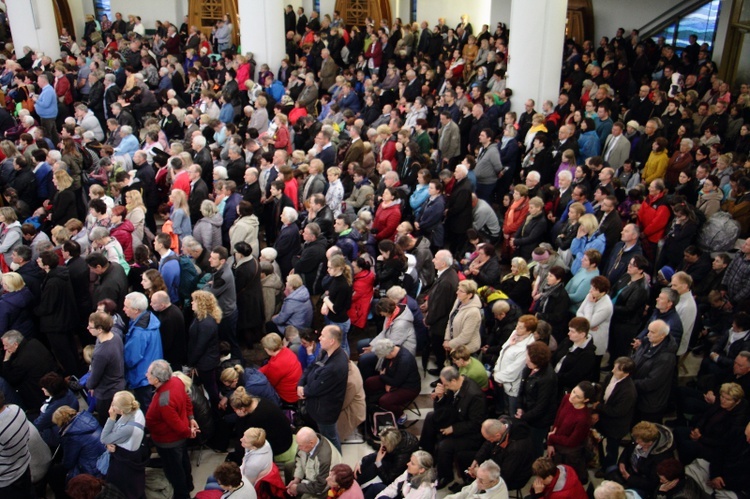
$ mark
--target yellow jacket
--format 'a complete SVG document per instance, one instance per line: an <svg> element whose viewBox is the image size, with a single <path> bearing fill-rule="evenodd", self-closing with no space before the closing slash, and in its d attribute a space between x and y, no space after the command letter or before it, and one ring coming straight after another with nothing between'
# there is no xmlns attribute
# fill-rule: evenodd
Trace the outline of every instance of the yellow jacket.
<svg viewBox="0 0 750 499"><path fill-rule="evenodd" d="M669 162L669 158L666 149L660 152L651 152L642 173L643 182L648 186L653 180L657 179L664 178Z"/></svg>

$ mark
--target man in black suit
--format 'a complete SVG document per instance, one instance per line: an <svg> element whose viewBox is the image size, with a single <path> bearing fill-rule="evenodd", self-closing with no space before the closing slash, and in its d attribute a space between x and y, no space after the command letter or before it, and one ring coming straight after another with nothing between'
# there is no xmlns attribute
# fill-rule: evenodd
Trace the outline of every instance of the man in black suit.
<svg viewBox="0 0 750 499"><path fill-rule="evenodd" d="M465 451L478 451L482 444L481 426L485 418L485 396L478 384L471 379L460 374L454 365L441 369L440 380L431 396L434 401L434 411L426 417L421 435L420 447L435 457L438 477L437 488L441 489L453 480L453 463L457 453Z"/></svg>
<svg viewBox="0 0 750 499"><path fill-rule="evenodd" d="M68 269L69 276L73 289L78 312L80 331L84 330L85 326L88 322L89 313L96 307L91 304L90 287L90 270L86 262L81 256L81 247L76 241L70 240L64 243L62 247L62 255L65 261L65 264ZM86 343L90 343L89 339L84 334L79 336Z"/></svg>
<svg viewBox="0 0 750 499"><path fill-rule="evenodd" d="M426 348L422 353L422 360L423 368L426 368L429 357L430 348L435 355L438 368L428 371L434 375L439 374L440 366L443 366L446 357L446 353L443 347L443 342L446 329L458 286L458 276L456 271L453 267L453 258L451 252L447 250L439 250L432 261L437 273L437 277L428 294L425 302L421 306L424 316L424 321L430 332L430 341L431 347Z"/></svg>
<svg viewBox="0 0 750 499"><path fill-rule="evenodd" d="M421 85L419 80L414 70L407 70L406 75L407 83L403 93L403 97L409 102L413 103L415 99L421 95Z"/></svg>
<svg viewBox="0 0 750 499"><path fill-rule="evenodd" d="M209 188L213 186L213 160L210 152L206 145L206 139L203 135L197 134L191 139L191 147L194 152L194 163L200 165L201 169L201 177Z"/></svg>
<svg viewBox="0 0 750 499"><path fill-rule="evenodd" d="M466 241L466 232L472 225L472 191L471 184L467 177L468 173L466 166L457 164L454 174L456 180L451 195L448 199L445 225L446 233L446 237L451 240L451 251L454 255L463 247Z"/></svg>
<svg viewBox="0 0 750 499"><path fill-rule="evenodd" d="M322 161L326 170L330 167L335 166L336 162L336 150L331 141L331 133L327 130L322 130L315 136L315 147L320 149L319 150L316 157Z"/></svg>
<svg viewBox="0 0 750 499"><path fill-rule="evenodd" d="M628 106L629 110L627 115L627 119L637 121L640 125L644 126L651 115L653 108L653 103L649 98L650 89L648 85L644 85L640 87L638 95L631 98Z"/></svg>
<svg viewBox="0 0 750 499"><path fill-rule="evenodd" d="M301 245L299 229L297 224L298 214L296 210L290 206L286 206L281 210L280 222L282 225L281 229L278 233L278 238L275 239L273 246L278 255L276 260L280 268L281 274L285 276L289 274L293 267L293 259L300 251Z"/></svg>
<svg viewBox="0 0 750 499"><path fill-rule="evenodd" d="M297 19L293 9L292 5L287 5L285 8L284 20L285 29L285 33L288 33L290 31L295 32Z"/></svg>
<svg viewBox="0 0 750 499"><path fill-rule="evenodd" d="M612 249L620 240L623 223L618 211L616 210L617 200L614 195L608 195L601 201L600 208L595 214L599 222L599 232L605 235L606 244L604 252L602 256L602 261L606 262L609 255Z"/></svg>
<svg viewBox="0 0 750 499"><path fill-rule="evenodd" d="M190 211L191 222L193 227L201 217L200 206L203 201L208 199L209 193L208 186L202 178L201 166L194 164L189 167L188 172L190 180L190 194L188 198L188 203Z"/></svg>
<svg viewBox="0 0 750 499"><path fill-rule="evenodd" d="M305 34L305 28L306 30L308 20L306 15L304 13L304 8L300 6L297 10L297 14L298 16L296 24L296 30L298 34L303 35Z"/></svg>
<svg viewBox="0 0 750 499"><path fill-rule="evenodd" d="M635 362L628 357L620 357L615 360L613 371L604 382L605 389L602 402L598 402L595 406L595 413L596 427L606 439L605 450L605 456L602 461L602 471L617 464L620 440L629 432L637 397L636 387L630 375L635 369Z"/></svg>

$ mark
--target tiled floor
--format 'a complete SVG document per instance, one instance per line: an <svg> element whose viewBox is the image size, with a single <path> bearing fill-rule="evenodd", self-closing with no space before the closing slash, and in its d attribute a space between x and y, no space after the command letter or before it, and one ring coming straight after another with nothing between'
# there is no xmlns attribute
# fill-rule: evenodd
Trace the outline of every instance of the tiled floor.
<svg viewBox="0 0 750 499"><path fill-rule="evenodd" d="M194 452L192 456L194 482L197 488L206 483L206 478L211 475L216 466L225 460L225 453L216 453L209 449L204 449L201 455L201 464L197 467L198 453ZM423 378L421 394L417 399L417 406L421 411L421 416L417 416L411 412L407 412L410 425L407 429L419 437L422 427L422 422L427 413L432 409L432 403L429 395L432 390L429 384L437 378L428 374ZM362 444L347 444L342 446L344 462L353 466L364 456L374 451L368 444ZM686 371L681 371L681 380L694 376L697 372L700 365L701 358L691 355L687 357L685 364ZM447 488L437 492L437 498L441 499L450 493ZM595 478L592 470L590 478L596 487L602 480ZM527 486L523 491L524 495L529 491ZM196 489L195 493L201 489Z"/></svg>

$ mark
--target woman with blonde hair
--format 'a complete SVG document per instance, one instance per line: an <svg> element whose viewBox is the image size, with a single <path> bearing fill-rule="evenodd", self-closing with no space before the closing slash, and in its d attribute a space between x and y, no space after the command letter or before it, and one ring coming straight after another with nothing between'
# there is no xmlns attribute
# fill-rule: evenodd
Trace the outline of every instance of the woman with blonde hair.
<svg viewBox="0 0 750 499"><path fill-rule="evenodd" d="M243 476L253 485L261 478L267 475L271 472L274 465L274 458L272 448L266 438L267 433L263 428L251 427L245 430L240 440L240 444L244 450L244 454L240 468Z"/></svg>
<svg viewBox="0 0 750 499"><path fill-rule="evenodd" d="M53 226L60 225L64 225L69 220L77 217L77 212L76 195L73 187L73 180L66 171L60 169L54 172L52 181L57 190L51 202L46 201L44 205L45 210L51 210L51 215L50 220Z"/></svg>
<svg viewBox="0 0 750 499"><path fill-rule="evenodd" d="M600 254L604 254L606 244L606 240L604 234L598 232L599 224L594 214L585 214L579 220L579 226L576 237L571 244L571 253L573 257L573 262L570 269L572 274L575 275L581 267L581 262L587 249L596 249Z"/></svg>
<svg viewBox="0 0 750 499"><path fill-rule="evenodd" d="M97 460L107 450L100 440L101 430L97 421L93 414L87 411L78 412L69 406L64 405L56 409L52 416L52 422L60 428L60 449L62 453L62 463L54 466L50 471L49 478L49 483L56 497L64 497L63 492L66 481L80 474L98 475Z"/></svg>
<svg viewBox="0 0 750 499"><path fill-rule="evenodd" d="M195 317L188 330L188 365L195 369L200 380L208 393L212 406L217 407L220 401L218 387L216 381L216 370L219 365L220 358L219 343L219 324L222 318L222 312L214 295L207 291L198 290L192 293L192 307Z"/></svg>
<svg viewBox="0 0 750 499"><path fill-rule="evenodd" d="M290 404L296 403L299 398L297 394L297 385L302 375L302 369L296 354L283 344L282 337L275 333L270 333L262 338L261 343L265 351L270 357L268 363L260 368L260 372L264 374L283 402Z"/></svg>
<svg viewBox="0 0 750 499"><path fill-rule="evenodd" d="M223 391L225 395L221 395L220 407L226 406L227 400L231 399L233 392L240 388L255 396L267 399L277 405L280 405L280 400L278 395L264 374L254 367L243 368L240 364L223 369L220 375L220 380L223 386Z"/></svg>
<svg viewBox="0 0 750 499"><path fill-rule="evenodd" d="M190 210L186 193L180 189L173 189L170 194L169 199L172 204L170 211L169 218L172 222L173 226L172 231L179 236L180 240L186 236L192 235L192 227L190 219Z"/></svg>
<svg viewBox="0 0 750 499"><path fill-rule="evenodd" d="M509 299L516 303L523 312L527 311L531 305L532 297L531 299L532 286L531 277L526 260L521 257L514 257L511 261L511 271L502 278L500 285L498 289L507 295Z"/></svg>
<svg viewBox="0 0 750 499"><path fill-rule="evenodd" d="M142 245L144 239L145 217L147 210L142 198L140 191L136 190L130 190L126 192L125 197L127 212L125 219L130 221L133 225L134 229L132 233L133 249Z"/></svg>
<svg viewBox="0 0 750 499"><path fill-rule="evenodd" d="M239 386L229 398L229 404L239 419L234 429L234 435L243 435L246 429L255 427L265 429L266 441L270 444L274 457L274 462L281 464L294 462L297 448L290 425L279 406L272 401L256 394L249 393L243 386Z"/></svg>
<svg viewBox="0 0 750 499"><path fill-rule="evenodd" d="M145 467L148 456L148 449L143 445L144 435L145 418L139 403L130 391L120 391L115 394L108 412L108 416L101 434L101 442L105 444L110 455L108 472L106 474L106 480L114 485L129 499L142 498L145 490Z"/></svg>
<svg viewBox="0 0 750 499"><path fill-rule="evenodd" d="M21 226L15 210L11 207L5 206L0 209L0 253L4 257L6 265L11 265L13 250L22 245L23 241Z"/></svg>
<svg viewBox="0 0 750 499"><path fill-rule="evenodd" d="M31 306L35 301L34 295L26 285L21 275L15 272L9 272L2 275L2 288L4 292L0 297L0 331L16 330L22 333L24 337L31 337L34 333L36 329L34 322Z"/></svg>

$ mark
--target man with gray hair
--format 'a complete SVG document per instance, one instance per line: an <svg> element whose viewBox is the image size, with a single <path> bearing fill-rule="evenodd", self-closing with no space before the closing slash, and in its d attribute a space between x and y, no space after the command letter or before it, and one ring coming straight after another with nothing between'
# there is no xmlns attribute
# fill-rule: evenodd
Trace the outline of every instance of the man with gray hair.
<svg viewBox="0 0 750 499"><path fill-rule="evenodd" d="M143 293L133 292L125 297L123 311L130 320L129 328L125 338L124 353L125 371L128 388L133 391L136 398L139 402L143 411L147 412L152 396L152 384L147 377L147 372L151 363L156 360L163 358L163 352L160 331L160 323L156 315L148 311L149 300Z"/></svg>
<svg viewBox="0 0 750 499"><path fill-rule="evenodd" d="M491 460L486 460L477 468L476 475L476 479L470 484L465 486L458 492L454 494L446 496L446 499L468 499L481 494L484 499L508 499L508 489L506 484L501 475L501 470L497 463Z"/></svg>
<svg viewBox="0 0 750 499"><path fill-rule="evenodd" d="M675 373L677 342L670 334L670 326L663 320L648 321L647 334L643 340L636 339L633 344L635 351L633 358L636 365L632 376L637 391L636 410L633 421L647 421L661 424L662 419L667 407L673 378Z"/></svg>
<svg viewBox="0 0 750 499"><path fill-rule="evenodd" d="M465 165L458 164L454 172L455 182L446 206L446 218L445 223L446 235L451 241L450 249L453 254L457 254L459 250L463 247L466 241L466 231L472 226L472 189L471 184L468 178L468 170Z"/></svg>
<svg viewBox="0 0 750 499"><path fill-rule="evenodd" d="M392 412L401 424L407 420L403 409L418 397L422 383L415 357L406 347L397 345L389 338L375 339L370 345L371 351L378 359L375 368L377 372L364 381L364 388L368 401L372 401L387 411Z"/></svg>
<svg viewBox="0 0 750 499"><path fill-rule="evenodd" d="M38 340L34 338L25 338L21 332L12 329L2 334L2 344L4 352L2 377L12 388L19 396L24 407L28 410L30 415L35 416L44 402L45 397L39 386L40 379L48 373L58 370L57 363L49 350Z"/></svg>
<svg viewBox="0 0 750 499"><path fill-rule="evenodd" d="M187 439L195 437L200 430L197 422L194 418L191 400L182 381L174 376L169 363L165 360L158 358L147 364L145 375L150 388L154 388L155 392L149 408L146 412L146 423L163 464L164 474L174 489L173 498L188 499L193 486L190 461L187 451Z"/></svg>
<svg viewBox="0 0 750 499"><path fill-rule="evenodd" d="M76 124L84 129L84 131L92 131L97 141L102 142L104 139L104 133L100 124L93 111L88 108L85 104L80 104L76 106L74 111Z"/></svg>
<svg viewBox="0 0 750 499"><path fill-rule="evenodd" d="M478 384L471 379L460 374L454 365L441 369L440 380L431 396L434 401L434 410L425 420L420 440L420 447L434 456L437 463L438 489L442 489L453 480L453 463L457 453L465 451L478 451L482 443L481 428L485 415L485 396ZM450 422L435 418L435 414L443 413L449 409L455 416Z"/></svg>
<svg viewBox="0 0 750 499"><path fill-rule="evenodd" d="M421 309L424 314L424 323L429 328L431 349L435 356L437 365L441 366L445 363L446 353L442 344L450 313L458 287L458 275L453 266L453 258L451 252L447 250L439 250L435 255L432 261L437 272L437 276L427 295L425 302L421 305ZM426 370L430 351L428 345L422 353L422 367ZM439 375L439 369L435 368L428 371L431 375Z"/></svg>

